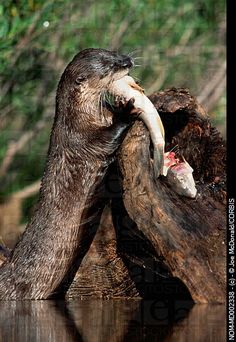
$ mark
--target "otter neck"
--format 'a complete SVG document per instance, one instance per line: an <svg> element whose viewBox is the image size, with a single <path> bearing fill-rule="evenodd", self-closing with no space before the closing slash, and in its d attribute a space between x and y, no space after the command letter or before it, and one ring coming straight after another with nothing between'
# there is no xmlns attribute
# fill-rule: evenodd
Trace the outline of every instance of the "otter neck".
<svg viewBox="0 0 236 342"><path fill-rule="evenodd" d="M77 97L78 104L77 108L79 108L78 116L80 116L82 122L84 118L84 117L81 113L85 113L90 116L90 121L97 122L101 125L108 126L112 124L112 118L113 116L111 112L104 107L104 100L106 97L106 90L102 89L93 88L88 91L81 91L80 96ZM86 122L88 122L87 120L86 118Z"/></svg>
<svg viewBox="0 0 236 342"><path fill-rule="evenodd" d="M89 213L90 207L93 203L92 197L98 184L98 175L102 178L105 172L106 166L103 161L88 154L86 160L80 154L80 146L74 145L74 151L69 145L65 147L71 141L65 141L64 137L59 136L57 124L52 134L47 167L42 182L38 206L32 219L14 250L12 257L6 268L6 272L1 274L0 289L0 299L1 297L1 280L12 279L13 286L6 287L4 291L4 298L10 298L45 299L51 296L61 283L66 279L68 271L73 268L76 260L83 257L87 250L95 232L86 230L85 223L90 221ZM16 287L14 283L15 278L18 282ZM64 145L58 145L61 139Z"/></svg>

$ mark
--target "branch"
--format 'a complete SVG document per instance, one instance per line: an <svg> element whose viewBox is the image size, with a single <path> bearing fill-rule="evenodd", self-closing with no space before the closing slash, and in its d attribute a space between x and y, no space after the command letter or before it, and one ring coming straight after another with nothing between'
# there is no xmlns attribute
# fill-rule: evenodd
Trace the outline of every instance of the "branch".
<svg viewBox="0 0 236 342"><path fill-rule="evenodd" d="M32 196L38 192L40 188L41 180L38 180L20 190L12 194L11 197L18 198L22 200Z"/></svg>
<svg viewBox="0 0 236 342"><path fill-rule="evenodd" d="M226 86L226 62L224 62L221 66L216 72L214 76L205 84L205 86L202 91L198 96L198 100L202 105L204 107L208 110L206 111L211 111L222 95L225 90Z"/></svg>
<svg viewBox="0 0 236 342"><path fill-rule="evenodd" d="M48 117L44 116L43 119L37 122L33 130L30 130L26 132L20 137L18 141L14 142L10 142L8 146L7 151L0 167L0 177L4 177L7 172L10 165L15 155L24 148L24 147L35 135L45 127L47 123L46 118Z"/></svg>

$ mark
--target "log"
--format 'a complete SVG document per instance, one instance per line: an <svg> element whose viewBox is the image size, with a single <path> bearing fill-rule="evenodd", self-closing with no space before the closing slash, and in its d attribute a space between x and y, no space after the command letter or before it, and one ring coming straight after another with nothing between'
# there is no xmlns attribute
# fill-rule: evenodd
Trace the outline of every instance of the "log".
<svg viewBox="0 0 236 342"><path fill-rule="evenodd" d="M150 97L162 117L166 132L167 151L177 144L180 152L193 168L198 191L197 199L191 199L179 196L169 187L164 178L155 179L149 147L150 143L149 134L142 122L136 122L125 138L120 150L119 163L123 178L123 195L124 205L130 217L136 224L138 228L152 244L154 249L172 276L177 277L186 285L194 301L200 303L220 303L225 301L225 286L226 282L225 265L226 254L225 243L225 233L226 221L225 208L226 200L225 183L226 173L225 162L226 156L225 145L218 132L211 125L209 119L203 109L185 89L172 89L155 94Z"/></svg>
<svg viewBox="0 0 236 342"><path fill-rule="evenodd" d="M123 261L117 252L117 243L115 229L113 224L111 210L109 204L104 208L103 212L98 230L88 252L84 258L79 269L76 274L74 279L66 294L66 298L69 299L80 298L78 299L99 298L107 299L114 298L138 298L139 294L134 283L129 275L128 270Z"/></svg>

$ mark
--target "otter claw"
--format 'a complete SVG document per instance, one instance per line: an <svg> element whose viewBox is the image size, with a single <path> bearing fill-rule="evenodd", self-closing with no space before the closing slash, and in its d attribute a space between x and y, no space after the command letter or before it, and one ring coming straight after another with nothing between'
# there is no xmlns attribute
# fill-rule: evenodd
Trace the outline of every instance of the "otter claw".
<svg viewBox="0 0 236 342"><path fill-rule="evenodd" d="M130 98L128 102L126 104L126 108L130 110L130 111L135 108L134 107L135 98L131 97L133 98Z"/></svg>

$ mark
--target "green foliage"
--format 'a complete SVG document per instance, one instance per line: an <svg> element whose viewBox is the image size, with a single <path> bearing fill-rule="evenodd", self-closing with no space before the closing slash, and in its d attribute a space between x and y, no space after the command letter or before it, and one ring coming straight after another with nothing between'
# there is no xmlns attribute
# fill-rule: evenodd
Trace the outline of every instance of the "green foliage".
<svg viewBox="0 0 236 342"><path fill-rule="evenodd" d="M147 93L173 86L187 86L192 94L198 95L208 78L208 70L216 71L225 59L224 34L225 10L225 1L221 0L129 0L93 1L61 0L57 1L29 0L3 0L0 5L0 80L1 84L0 99L0 121L2 132L0 136L0 161L3 161L10 142L18 140L24 133L34 128L36 123L44 118L46 111L49 116L47 128L41 132L16 154L4 178L0 181L2 197L41 177L54 109L55 89L59 78L65 66L79 50L89 47L101 47L133 54L137 66L132 73L146 89Z"/></svg>
<svg viewBox="0 0 236 342"><path fill-rule="evenodd" d="M49 129L41 132L20 152L16 155L13 161L8 170L8 175L5 179L1 184L0 196L4 198L5 196L13 193L29 185L34 181L41 178L43 173L46 158L47 146L49 142Z"/></svg>
<svg viewBox="0 0 236 342"><path fill-rule="evenodd" d="M39 195L39 194L34 195L36 196L31 196L25 199L22 204L22 218L20 224L22 224L26 225L29 221L32 216L32 214L35 208L34 207L37 203Z"/></svg>

